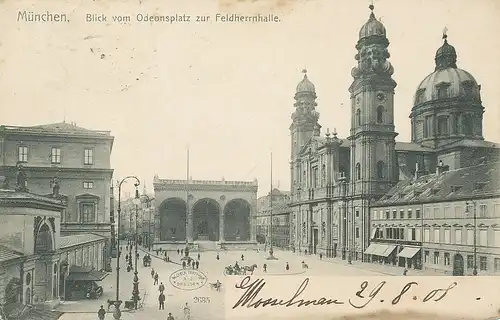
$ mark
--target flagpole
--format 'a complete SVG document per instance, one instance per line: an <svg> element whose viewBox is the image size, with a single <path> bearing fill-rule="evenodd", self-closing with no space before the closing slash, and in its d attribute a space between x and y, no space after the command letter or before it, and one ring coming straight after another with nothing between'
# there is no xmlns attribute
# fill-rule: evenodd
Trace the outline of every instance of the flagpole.
<svg viewBox="0 0 500 320"><path fill-rule="evenodd" d="M269 231L270 245L269 255L267 259L268 260L276 260L278 259L274 256L273 245L273 185L272 181L273 177L273 155L271 150L270 157L270 192L269 196L270 216L270 233Z"/></svg>
<svg viewBox="0 0 500 320"><path fill-rule="evenodd" d="M189 144L187 147L186 170L186 181L185 185L186 193L186 245L188 245L189 241L189 237L188 233L190 232L189 227L190 226L189 221L189 171L190 167L189 156Z"/></svg>

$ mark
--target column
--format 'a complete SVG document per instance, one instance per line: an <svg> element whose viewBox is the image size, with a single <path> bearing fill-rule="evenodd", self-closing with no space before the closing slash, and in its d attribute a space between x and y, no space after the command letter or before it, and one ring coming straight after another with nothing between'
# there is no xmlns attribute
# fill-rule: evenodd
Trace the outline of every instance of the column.
<svg viewBox="0 0 500 320"><path fill-rule="evenodd" d="M158 211L155 211L154 216L154 243L157 243L161 241L160 234L161 229L160 226L160 218L157 212Z"/></svg>
<svg viewBox="0 0 500 320"><path fill-rule="evenodd" d="M192 243L193 241L193 219L192 212L190 209L189 203L187 206L187 223L186 236L188 243Z"/></svg>
<svg viewBox="0 0 500 320"><path fill-rule="evenodd" d="M220 211L219 220L219 242L222 243L225 241L225 237L224 214L223 209L221 213Z"/></svg>
<svg viewBox="0 0 500 320"><path fill-rule="evenodd" d="M256 242L256 230L257 226L256 219L256 211L254 206L251 206L250 208L251 210L249 220L250 218L250 239L252 242Z"/></svg>

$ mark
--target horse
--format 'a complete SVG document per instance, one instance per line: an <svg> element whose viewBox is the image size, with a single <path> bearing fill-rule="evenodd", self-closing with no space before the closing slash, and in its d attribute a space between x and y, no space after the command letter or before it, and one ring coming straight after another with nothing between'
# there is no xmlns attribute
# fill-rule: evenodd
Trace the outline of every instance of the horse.
<svg viewBox="0 0 500 320"><path fill-rule="evenodd" d="M254 264L250 266L243 266L242 269L244 273L242 274L246 274L246 271L252 272L251 273L252 276L254 271L257 267L257 266L258 265Z"/></svg>
<svg viewBox="0 0 500 320"><path fill-rule="evenodd" d="M232 275L234 273L235 269L235 268L232 267L234 266L227 266L225 269L226 274L228 275Z"/></svg>

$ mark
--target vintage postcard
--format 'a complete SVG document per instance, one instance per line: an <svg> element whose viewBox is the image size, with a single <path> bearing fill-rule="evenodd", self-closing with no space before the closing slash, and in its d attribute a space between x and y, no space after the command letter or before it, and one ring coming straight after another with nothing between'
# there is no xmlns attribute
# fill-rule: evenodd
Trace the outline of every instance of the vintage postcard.
<svg viewBox="0 0 500 320"><path fill-rule="evenodd" d="M495 0L98 0L0 0L0 320L98 320L395 319L500 319L500 72L499 1Z"/></svg>

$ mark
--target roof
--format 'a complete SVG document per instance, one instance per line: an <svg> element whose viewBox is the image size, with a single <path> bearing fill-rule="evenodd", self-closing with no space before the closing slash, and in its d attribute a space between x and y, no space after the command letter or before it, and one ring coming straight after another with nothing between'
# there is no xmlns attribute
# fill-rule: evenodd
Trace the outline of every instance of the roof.
<svg viewBox="0 0 500 320"><path fill-rule="evenodd" d="M86 272L82 272L70 273L66 279L68 281L102 281L108 274L109 273L98 271L93 270Z"/></svg>
<svg viewBox="0 0 500 320"><path fill-rule="evenodd" d="M91 233L88 233L84 234L78 234L66 236L61 236L60 239L60 247L61 249L79 245L87 243L94 242L105 239L105 237L95 234Z"/></svg>
<svg viewBox="0 0 500 320"><path fill-rule="evenodd" d="M416 179L402 181L388 191L387 194L378 201L372 204L373 207L382 206L387 206L405 203L428 203L459 200L469 200L475 198L494 196L500 196L500 165L499 161L445 172L438 174L435 173L423 176Z"/></svg>
<svg viewBox="0 0 500 320"><path fill-rule="evenodd" d="M76 123L58 122L60 123L55 123L32 126L13 126L3 125L0 127L3 131L34 134L38 133L41 134L63 134L74 135L97 136L106 136L111 139L110 131L96 130L87 129L82 127L76 126Z"/></svg>
<svg viewBox="0 0 500 320"><path fill-rule="evenodd" d="M448 149L457 147L474 148L500 148L500 144L488 141L482 140L476 140L462 139L443 146L442 145L441 149Z"/></svg>
<svg viewBox="0 0 500 320"><path fill-rule="evenodd" d="M434 152L434 149L420 145L420 144L408 142L401 142L397 141L395 146L395 150L398 151L410 151L419 152Z"/></svg>
<svg viewBox="0 0 500 320"><path fill-rule="evenodd" d="M3 262L11 260L22 257L24 255L21 253L16 251L1 245L0 246L0 262Z"/></svg>
<svg viewBox="0 0 500 320"><path fill-rule="evenodd" d="M59 199L49 197L28 192L18 192L14 190L4 189L0 189L0 205L3 204L15 202L26 203L29 199L33 202L42 203L52 206L59 209L65 207L64 203Z"/></svg>

